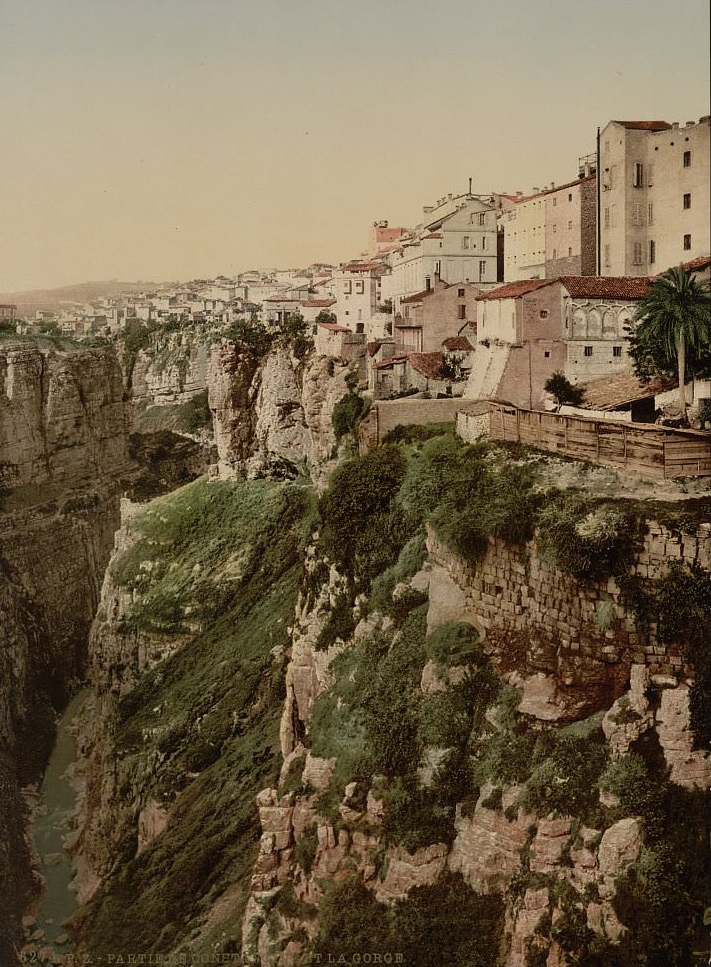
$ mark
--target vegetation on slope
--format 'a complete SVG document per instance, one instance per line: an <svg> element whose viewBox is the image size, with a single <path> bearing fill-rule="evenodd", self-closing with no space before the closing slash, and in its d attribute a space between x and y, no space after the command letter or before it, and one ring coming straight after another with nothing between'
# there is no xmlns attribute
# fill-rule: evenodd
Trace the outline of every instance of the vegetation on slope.
<svg viewBox="0 0 711 967"><path fill-rule="evenodd" d="M103 884L87 918L86 950L93 956L186 949L187 935L225 891L237 888L241 896L218 948L225 953L239 951L241 918L260 832L255 803L256 792L275 782L279 767L278 724L284 696L282 650L288 643L288 627L293 617L304 543L311 521L311 493L309 488L265 483L237 484L200 480L156 501L132 524L140 536L135 545L112 564L115 581L136 593L135 605L127 620L142 635L188 635L188 644L145 676L118 706L114 739L121 801L155 801L168 810L168 825L164 833L137 855L135 839L128 835L116 846L123 863Z"/></svg>

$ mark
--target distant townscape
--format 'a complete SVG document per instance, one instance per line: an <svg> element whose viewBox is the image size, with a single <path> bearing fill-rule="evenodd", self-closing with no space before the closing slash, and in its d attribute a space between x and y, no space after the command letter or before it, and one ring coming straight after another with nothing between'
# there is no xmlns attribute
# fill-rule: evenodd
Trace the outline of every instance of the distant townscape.
<svg viewBox="0 0 711 967"><path fill-rule="evenodd" d="M654 398L668 386L642 390L633 376L627 340L639 301L648 293L651 279L680 263L703 279L709 277L709 116L695 122L611 121L598 131L596 151L578 158L577 177L562 185L549 184L531 191L477 193L472 186L463 194L448 194L425 207L415 228L375 221L365 250L343 264L315 263L303 269L253 270L178 284L165 284L81 303L70 302L23 317L14 304L0 305L0 325L16 327L18 333L55 332L80 341L112 338L128 329L191 325L221 331L243 320L277 330L290 320L299 320L314 339L316 352L358 362L362 377L377 400L418 393L503 400L530 409L545 408L550 399L544 387L553 372L561 372L572 385L581 384L599 411L637 402L636 419L650 419L656 411Z"/></svg>

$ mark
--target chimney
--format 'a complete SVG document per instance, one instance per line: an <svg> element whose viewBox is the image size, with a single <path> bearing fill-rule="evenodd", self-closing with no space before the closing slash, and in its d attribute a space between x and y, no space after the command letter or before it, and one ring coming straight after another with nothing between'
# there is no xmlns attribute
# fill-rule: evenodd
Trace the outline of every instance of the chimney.
<svg viewBox="0 0 711 967"><path fill-rule="evenodd" d="M469 193L471 196L472 192L472 182L473 180L470 176L469 181Z"/></svg>
<svg viewBox="0 0 711 967"><path fill-rule="evenodd" d="M552 189L556 188L555 187L555 182L552 181L550 187Z"/></svg>
<svg viewBox="0 0 711 967"><path fill-rule="evenodd" d="M673 122L672 125L672 129L675 130L679 129L679 122Z"/></svg>
<svg viewBox="0 0 711 967"><path fill-rule="evenodd" d="M536 186L535 188L534 186L532 190L534 194L538 193L540 189Z"/></svg>

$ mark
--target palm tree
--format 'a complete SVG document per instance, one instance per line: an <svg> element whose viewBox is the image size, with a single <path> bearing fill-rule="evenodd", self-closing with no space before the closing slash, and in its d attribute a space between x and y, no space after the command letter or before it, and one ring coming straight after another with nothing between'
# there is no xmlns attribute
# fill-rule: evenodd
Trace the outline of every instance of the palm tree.
<svg viewBox="0 0 711 967"><path fill-rule="evenodd" d="M699 282L691 271L684 269L681 265L669 269L654 280L648 293L640 302L635 314L635 320L638 324L634 336L637 343L658 343L669 365L676 358L679 388L679 401L683 421L687 421L685 385L687 348L700 349L711 342L711 297L708 284Z"/></svg>

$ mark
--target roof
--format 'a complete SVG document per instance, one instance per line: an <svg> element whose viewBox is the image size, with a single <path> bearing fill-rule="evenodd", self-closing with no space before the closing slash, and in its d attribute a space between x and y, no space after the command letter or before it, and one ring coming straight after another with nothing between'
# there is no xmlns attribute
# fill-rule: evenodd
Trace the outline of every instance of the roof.
<svg viewBox="0 0 711 967"><path fill-rule="evenodd" d="M435 288L430 288L406 297L400 300L401 304L411 304L421 302L426 297L433 295L435 291Z"/></svg>
<svg viewBox="0 0 711 967"><path fill-rule="evenodd" d="M421 237L427 239L442 239L443 237L442 232L431 232Z"/></svg>
<svg viewBox="0 0 711 967"><path fill-rule="evenodd" d="M646 277L608 277L586 276L562 276L555 280L563 284L572 297L620 299L642 299L648 294L652 280Z"/></svg>
<svg viewBox="0 0 711 967"><path fill-rule="evenodd" d="M411 353L409 356L409 362L413 369L425 377L437 379L445 377L442 371L443 365L443 352L432 352L430 353Z"/></svg>
<svg viewBox="0 0 711 967"><path fill-rule="evenodd" d="M381 341L376 340L374 341L368 342L366 347L368 355L371 357L375 356L381 347L382 343Z"/></svg>
<svg viewBox="0 0 711 967"><path fill-rule="evenodd" d="M474 347L466 336L459 335L444 339L442 344L447 350L454 351L470 351L474 349Z"/></svg>
<svg viewBox="0 0 711 967"><path fill-rule="evenodd" d="M314 299L304 302L303 305L304 307L315 308L324 308L329 307L335 304L337 300L330 298L326 299Z"/></svg>
<svg viewBox="0 0 711 967"><path fill-rule="evenodd" d="M477 301L505 299L516 298L551 284L558 280L552 279L540 279L536 280L522 280L505 284L489 291L481 295L477 296Z"/></svg>
<svg viewBox="0 0 711 967"><path fill-rule="evenodd" d="M408 358L408 354L402 354L389 357L373 364L373 367L377 369L385 368L389 365L406 362Z"/></svg>
<svg viewBox="0 0 711 967"><path fill-rule="evenodd" d="M383 267L382 262L378 261L373 261L369 262L353 262L345 264L341 267L341 271L350 272L369 272Z"/></svg>
<svg viewBox="0 0 711 967"><path fill-rule="evenodd" d="M641 382L634 374L624 373L599 378L578 385L585 393L581 408L596 410L613 410L637 400L648 398L675 388L677 384L676 380L656 377L648 383Z"/></svg>
<svg viewBox="0 0 711 967"><path fill-rule="evenodd" d="M351 333L351 330L346 327L341 326L337 324L331 323L326 323L320 322L316 324L321 328L322 328L330 332Z"/></svg>
<svg viewBox="0 0 711 967"><path fill-rule="evenodd" d="M711 256L702 256L682 264L682 268L688 271L694 272L701 271L711 266Z"/></svg>
<svg viewBox="0 0 711 967"><path fill-rule="evenodd" d="M664 121L653 121L649 120L639 121L625 121L617 120L613 122L628 129L637 130L659 131L672 129L672 125Z"/></svg>

